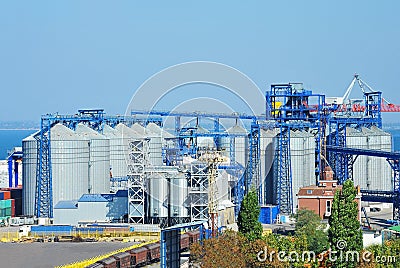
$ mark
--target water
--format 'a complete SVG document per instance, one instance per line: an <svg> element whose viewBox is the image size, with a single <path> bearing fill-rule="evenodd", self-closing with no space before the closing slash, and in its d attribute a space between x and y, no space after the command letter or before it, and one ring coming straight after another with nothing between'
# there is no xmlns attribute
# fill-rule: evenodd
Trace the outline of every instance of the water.
<svg viewBox="0 0 400 268"><path fill-rule="evenodd" d="M22 147L22 139L36 132L38 130L0 130L0 160L6 159L8 155L8 151L10 151L15 147Z"/></svg>
<svg viewBox="0 0 400 268"><path fill-rule="evenodd" d="M400 129L394 128L392 129L384 129L384 130L392 135L392 149L395 151L399 152L400 150Z"/></svg>

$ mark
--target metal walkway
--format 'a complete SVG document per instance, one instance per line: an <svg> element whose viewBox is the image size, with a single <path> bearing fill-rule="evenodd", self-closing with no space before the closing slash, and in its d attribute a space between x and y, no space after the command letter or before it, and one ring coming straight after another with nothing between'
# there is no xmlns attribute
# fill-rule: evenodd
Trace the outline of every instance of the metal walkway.
<svg viewBox="0 0 400 268"><path fill-rule="evenodd" d="M390 165L393 170L393 191L360 190L363 195L362 201L382 202L393 203L393 220L400 220L400 153L392 152L381 151L366 149L361 149L328 145L325 149L329 152L335 152L336 154L340 154L347 157L343 157L349 162L347 166L350 168L352 168L354 162L359 155L372 156L377 157L381 157L385 158ZM344 181L349 178L338 178ZM352 174L352 169L347 173ZM351 157L346 156L355 156L355 158Z"/></svg>

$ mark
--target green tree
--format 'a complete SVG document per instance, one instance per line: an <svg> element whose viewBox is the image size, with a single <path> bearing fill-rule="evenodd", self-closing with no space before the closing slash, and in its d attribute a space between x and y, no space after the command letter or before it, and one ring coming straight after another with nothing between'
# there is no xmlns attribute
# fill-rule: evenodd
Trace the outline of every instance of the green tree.
<svg viewBox="0 0 400 268"><path fill-rule="evenodd" d="M322 224L319 216L313 211L305 209L302 209L297 211L293 218L296 220L295 231L295 236L300 237L305 236L307 241L308 246L308 250L315 252L317 254L323 252L329 248L329 243L327 234L322 230L325 228L325 224Z"/></svg>
<svg viewBox="0 0 400 268"><path fill-rule="evenodd" d="M241 208L239 212L238 219L238 226L239 232L249 239L249 241L253 241L262 237L262 230L263 232L262 226L259 220L260 207L259 207L257 194L255 190L251 190L244 198L241 204Z"/></svg>
<svg viewBox="0 0 400 268"><path fill-rule="evenodd" d="M334 251L346 253L348 251L355 251L360 252L363 247L362 234L358 217L358 205L355 199L357 193L352 180L347 180L343 185L342 191L336 191L333 202L332 207L331 215L329 219L329 241L331 245L331 249ZM335 267L355 267L357 262L347 262L338 258L335 264Z"/></svg>

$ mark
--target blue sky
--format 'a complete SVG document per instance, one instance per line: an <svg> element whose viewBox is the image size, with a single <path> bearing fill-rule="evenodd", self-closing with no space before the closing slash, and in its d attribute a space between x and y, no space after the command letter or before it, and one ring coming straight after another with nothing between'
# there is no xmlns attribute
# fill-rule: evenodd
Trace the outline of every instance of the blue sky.
<svg viewBox="0 0 400 268"><path fill-rule="evenodd" d="M39 120L41 114L56 112L72 114L81 108L104 108L108 114L123 114L132 94L147 78L161 70L172 65L195 60L220 62L231 66L245 73L265 92L273 82L303 82L308 89L331 96L342 95L356 71L374 89L383 91L385 97L394 103L400 104L399 87L397 80L400 74L400 20L398 16L400 1L320 1L255 1L248 3L236 1L174 1L138 3L134 1L1 1L0 6L0 83L1 92L0 120ZM188 90L188 98L201 97L200 93ZM386 117L388 121L396 121L396 113ZM213 92L212 87L208 85L208 91ZM221 98L219 92L215 98Z"/></svg>

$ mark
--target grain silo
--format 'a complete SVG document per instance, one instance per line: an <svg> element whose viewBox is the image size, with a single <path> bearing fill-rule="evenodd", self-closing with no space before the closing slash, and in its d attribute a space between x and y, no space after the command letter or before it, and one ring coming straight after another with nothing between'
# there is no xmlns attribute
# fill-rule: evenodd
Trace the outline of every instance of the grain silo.
<svg viewBox="0 0 400 268"><path fill-rule="evenodd" d="M297 197L296 195L301 187L303 187L311 185L315 185L315 143L314 136L308 132L304 131L290 131L290 146L292 178L292 192L293 208L295 209L297 206Z"/></svg>
<svg viewBox="0 0 400 268"><path fill-rule="evenodd" d="M109 149L110 157L110 164L109 169L110 177L119 178L127 176L127 172L126 153L123 142L122 133L118 131L107 125L105 125L103 129L103 135L109 139L109 143L110 145Z"/></svg>
<svg viewBox="0 0 400 268"><path fill-rule="evenodd" d="M149 188L148 187L149 203L149 215L153 223L159 223L163 219L168 218L168 188L167 173L159 172L154 172L147 176Z"/></svg>
<svg viewBox="0 0 400 268"><path fill-rule="evenodd" d="M53 206L55 205L61 200L77 200L84 194L88 193L89 155L89 143L87 139L75 134L75 132L61 124L57 124L50 129L52 172Z"/></svg>
<svg viewBox="0 0 400 268"><path fill-rule="evenodd" d="M188 208L188 183L186 178L183 173L179 173L171 179L170 184L170 194L171 216L175 219L174 222L181 223L186 222L190 220Z"/></svg>
<svg viewBox="0 0 400 268"><path fill-rule="evenodd" d="M35 203L36 183L37 161L37 141L35 138L36 135L40 135L40 131L29 136L22 140L23 161L22 170L22 182L23 186L22 190L23 194L23 215L35 215Z"/></svg>
<svg viewBox="0 0 400 268"><path fill-rule="evenodd" d="M360 187L363 189L384 190L389 191L393 189L392 176L392 170L390 166L383 157L381 158L368 156L367 159L367 188ZM372 129L362 128L362 132L367 138L368 149L390 151L391 149L391 135L375 127L370 128Z"/></svg>
<svg viewBox="0 0 400 268"><path fill-rule="evenodd" d="M234 150L234 157L235 163L239 164L241 167L245 168L247 164L248 160L248 138L247 136L248 134L247 130L242 127L238 125L236 125L226 130L226 132L230 135L227 137L235 139L234 140L233 148ZM228 147L224 149L227 151L230 152L230 147ZM228 156L232 155L232 153L231 152ZM229 144L230 146L230 142L229 140Z"/></svg>
<svg viewBox="0 0 400 268"><path fill-rule="evenodd" d="M156 166L161 166L163 165L162 152L163 145L164 143L161 134L162 131L160 127L153 123L149 123L146 127L146 137L150 139L149 142L149 161L151 165Z"/></svg>
<svg viewBox="0 0 400 268"><path fill-rule="evenodd" d="M265 130L261 128L260 133L260 164L262 185L263 191L262 190L263 195L262 199L264 204L273 204L277 198L276 193L276 179L274 175L274 165L276 165L276 145L277 139L275 138L280 129Z"/></svg>
<svg viewBox="0 0 400 268"><path fill-rule="evenodd" d="M85 125L80 122L76 127L75 133L89 140L89 193L92 194L109 193L110 189L110 174L109 170L110 166L110 139L101 134Z"/></svg>

